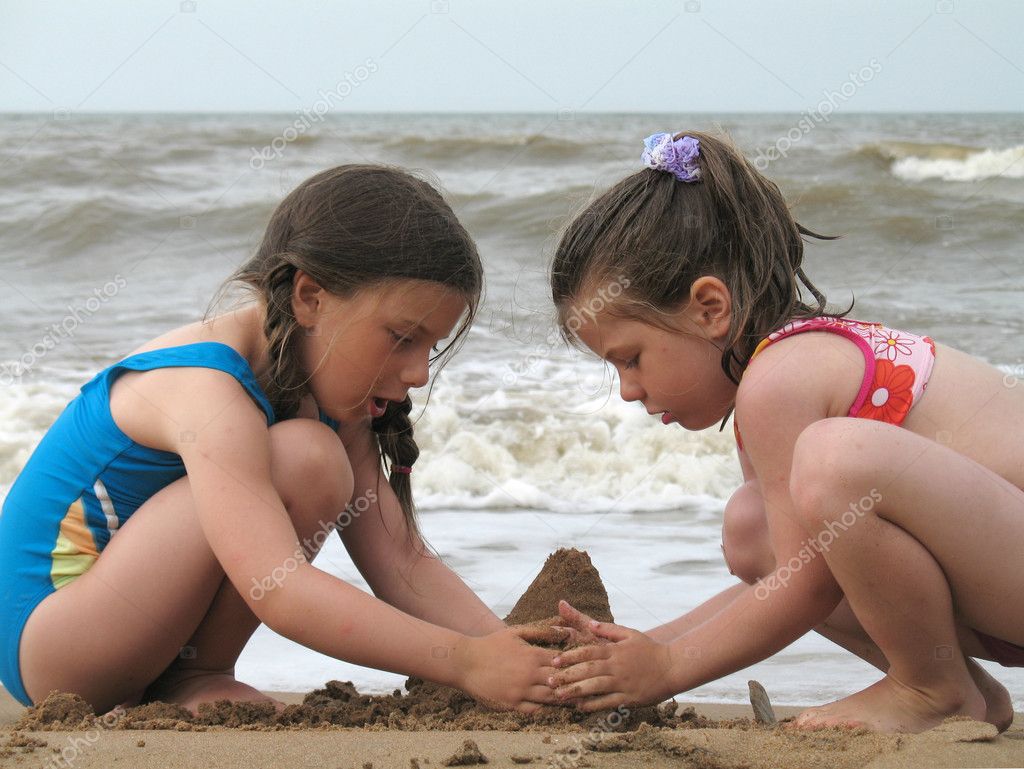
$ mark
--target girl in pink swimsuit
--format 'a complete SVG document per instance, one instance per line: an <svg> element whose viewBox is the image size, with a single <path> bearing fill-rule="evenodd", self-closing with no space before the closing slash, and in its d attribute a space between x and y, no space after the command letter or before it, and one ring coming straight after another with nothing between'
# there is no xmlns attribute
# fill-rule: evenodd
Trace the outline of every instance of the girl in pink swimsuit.
<svg viewBox="0 0 1024 769"><path fill-rule="evenodd" d="M975 662L976 657L1024 667L1024 567L1018 553L1024 525L1024 388L1013 388L997 369L927 337L851 318L831 308L802 270L803 236L823 238L795 223L777 187L720 137L691 133L648 137L641 169L595 200L564 232L551 269L553 296L566 338L590 349L617 369L623 400L639 402L663 423L697 431L733 419L744 483L729 500L723 518L723 547L731 572L741 580L685 615L646 632L595 622L563 602L563 619L585 640L604 640L561 654L548 685L587 711L661 700L762 661L813 629L880 668L885 677L863 691L802 713L793 724L800 729L852 724L880 731L924 731L952 715L966 715L1006 729L1014 717L1008 691Z"/></svg>

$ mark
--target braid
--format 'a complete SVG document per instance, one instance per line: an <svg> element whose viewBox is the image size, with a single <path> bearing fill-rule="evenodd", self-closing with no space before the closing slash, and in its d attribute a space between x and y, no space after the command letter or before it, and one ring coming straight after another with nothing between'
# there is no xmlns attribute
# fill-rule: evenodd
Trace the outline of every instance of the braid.
<svg viewBox="0 0 1024 769"><path fill-rule="evenodd" d="M308 380L299 360L297 347L293 340L299 326L292 309L291 298L296 267L283 259L263 276L261 290L266 303L266 310L263 332L268 341L268 355L271 362L268 380L265 391L278 420L288 419L296 414Z"/></svg>
<svg viewBox="0 0 1024 769"><path fill-rule="evenodd" d="M409 416L412 406L411 399L407 396L401 403L389 402L385 414L371 421L371 429L376 433L382 458L390 467L389 483L399 500L408 520L414 523L414 508L411 485L411 475L406 472L396 472L395 467L411 468L419 456L419 449L413 437L413 426ZM411 529L410 534L417 533Z"/></svg>

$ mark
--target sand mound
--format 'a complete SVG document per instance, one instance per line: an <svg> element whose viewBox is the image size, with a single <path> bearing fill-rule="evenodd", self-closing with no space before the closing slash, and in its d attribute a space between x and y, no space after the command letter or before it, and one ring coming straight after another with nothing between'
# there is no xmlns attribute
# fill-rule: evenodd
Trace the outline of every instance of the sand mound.
<svg viewBox="0 0 1024 769"><path fill-rule="evenodd" d="M575 608L599 621L613 622L607 592L587 553L572 549L560 549L548 557L541 571L530 585L505 619L506 623L512 625L528 624L558 616L558 602L562 599L569 600Z"/></svg>

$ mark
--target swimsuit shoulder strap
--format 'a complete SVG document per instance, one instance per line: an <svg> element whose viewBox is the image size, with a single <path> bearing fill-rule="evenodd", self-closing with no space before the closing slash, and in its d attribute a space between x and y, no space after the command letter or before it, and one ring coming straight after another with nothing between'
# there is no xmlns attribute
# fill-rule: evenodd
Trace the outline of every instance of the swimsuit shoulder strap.
<svg viewBox="0 0 1024 769"><path fill-rule="evenodd" d="M219 370L232 375L243 387L266 415L268 426L274 424L275 416L269 400L257 383L255 375L246 359L232 347L220 342L208 341L152 350L132 355L110 366L99 373L81 388L83 393L92 388L100 388L108 399L112 382L126 370L143 371L171 367L201 367Z"/></svg>

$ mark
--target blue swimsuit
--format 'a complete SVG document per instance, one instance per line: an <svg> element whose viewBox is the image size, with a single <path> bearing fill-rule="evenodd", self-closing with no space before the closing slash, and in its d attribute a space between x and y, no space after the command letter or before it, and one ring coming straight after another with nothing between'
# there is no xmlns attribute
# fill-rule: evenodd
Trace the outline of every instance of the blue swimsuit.
<svg viewBox="0 0 1024 769"><path fill-rule="evenodd" d="M27 618L41 601L88 570L115 533L141 505L161 489L186 474L179 455L146 447L134 442L119 429L111 415L109 403L110 386L124 370L144 371L166 367L200 367L221 370L234 376L266 414L268 427L276 422L274 412L246 359L230 346L217 342L201 342L138 353L105 369L84 385L43 437L5 499L0 517L0 680L14 697L27 706L32 703L24 688L19 669L19 643ZM321 412L320 419L336 430L338 424Z"/></svg>

